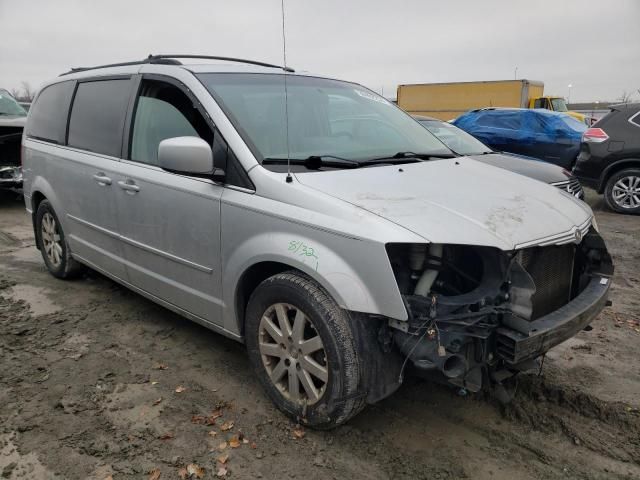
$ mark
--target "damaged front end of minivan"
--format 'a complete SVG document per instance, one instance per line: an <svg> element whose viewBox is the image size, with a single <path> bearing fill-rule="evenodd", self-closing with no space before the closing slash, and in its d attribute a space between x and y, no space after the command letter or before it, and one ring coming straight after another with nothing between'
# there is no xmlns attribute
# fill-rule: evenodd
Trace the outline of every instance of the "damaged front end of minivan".
<svg viewBox="0 0 640 480"><path fill-rule="evenodd" d="M509 399L508 380L519 372L535 367L538 359L551 348L586 328L607 303L607 295L613 270L611 258L600 235L589 223L581 229L575 228L571 239L554 240L554 244L527 246L510 251L484 246L428 244L387 244L387 250L397 282L408 312L408 321L389 320L391 341L415 372L426 377L444 380L457 387L474 392L491 387L504 401Z"/></svg>

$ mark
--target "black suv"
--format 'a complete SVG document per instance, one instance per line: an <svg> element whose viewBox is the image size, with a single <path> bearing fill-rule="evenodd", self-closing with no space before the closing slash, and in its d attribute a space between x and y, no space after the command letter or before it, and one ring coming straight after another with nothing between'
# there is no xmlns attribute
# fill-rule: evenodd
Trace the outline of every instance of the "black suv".
<svg viewBox="0 0 640 480"><path fill-rule="evenodd" d="M613 106L610 113L597 122L583 134L580 151L573 172L585 186L589 186L603 194L608 207L617 212L640 214L640 102Z"/></svg>

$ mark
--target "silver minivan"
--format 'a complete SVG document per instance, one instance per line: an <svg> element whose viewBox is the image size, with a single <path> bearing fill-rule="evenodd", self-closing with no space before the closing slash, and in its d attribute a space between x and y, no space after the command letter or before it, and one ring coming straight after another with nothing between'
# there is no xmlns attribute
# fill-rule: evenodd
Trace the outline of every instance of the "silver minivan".
<svg viewBox="0 0 640 480"><path fill-rule="evenodd" d="M313 427L329 428L345 422L364 407L393 393L409 372L475 392L486 387L507 396L509 381L517 373L531 368L546 351L585 328L606 304L613 265L589 207L557 188L466 157L457 157L428 131L392 103L360 85L256 62L206 57L151 56L143 61L70 71L42 87L30 111L23 140L24 197L45 264L54 277L69 278L90 267L183 316L245 344L259 380L279 409Z"/></svg>

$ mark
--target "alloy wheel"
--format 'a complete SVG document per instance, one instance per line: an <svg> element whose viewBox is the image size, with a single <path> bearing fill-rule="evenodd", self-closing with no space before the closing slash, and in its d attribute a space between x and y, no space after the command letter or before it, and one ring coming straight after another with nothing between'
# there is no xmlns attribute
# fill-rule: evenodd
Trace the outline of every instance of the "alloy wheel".
<svg viewBox="0 0 640 480"><path fill-rule="evenodd" d="M263 364L270 379L284 397L293 402L310 406L320 400L326 390L329 375L327 357L321 337L308 316L298 308L289 304L277 303L267 308L260 320L258 344Z"/></svg>
<svg viewBox="0 0 640 480"><path fill-rule="evenodd" d="M619 207L626 209L634 209L640 207L640 177L634 175L631 175L620 178L614 185L612 191L612 198Z"/></svg>
<svg viewBox="0 0 640 480"><path fill-rule="evenodd" d="M42 216L41 227L41 234L43 246L46 255L49 261L54 267L58 267L61 265L63 252L60 235L57 223L55 219L51 213L47 212Z"/></svg>

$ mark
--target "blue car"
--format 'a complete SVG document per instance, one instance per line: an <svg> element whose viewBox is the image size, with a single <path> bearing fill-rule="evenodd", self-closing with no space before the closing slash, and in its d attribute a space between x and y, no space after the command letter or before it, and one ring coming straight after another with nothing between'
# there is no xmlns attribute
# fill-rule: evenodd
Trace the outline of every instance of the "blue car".
<svg viewBox="0 0 640 480"><path fill-rule="evenodd" d="M588 128L584 124L565 114L542 109L484 108L467 112L456 119L453 124L469 133L494 150L529 156L549 162L570 170L574 164L579 152L582 133Z"/></svg>

